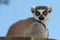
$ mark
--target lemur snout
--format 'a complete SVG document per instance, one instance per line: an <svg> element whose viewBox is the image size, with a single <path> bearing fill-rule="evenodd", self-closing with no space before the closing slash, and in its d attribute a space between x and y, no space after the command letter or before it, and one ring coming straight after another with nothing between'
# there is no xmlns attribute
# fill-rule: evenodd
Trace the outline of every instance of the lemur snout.
<svg viewBox="0 0 60 40"><path fill-rule="evenodd" d="M42 14L39 18L39 20L44 20L44 18Z"/></svg>

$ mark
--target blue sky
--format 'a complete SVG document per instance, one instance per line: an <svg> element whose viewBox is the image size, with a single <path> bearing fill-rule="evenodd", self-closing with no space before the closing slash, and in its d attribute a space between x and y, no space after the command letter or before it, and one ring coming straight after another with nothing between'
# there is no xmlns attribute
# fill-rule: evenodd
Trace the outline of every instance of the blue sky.
<svg viewBox="0 0 60 40"><path fill-rule="evenodd" d="M49 31L49 36L50 38L54 38L59 40L60 38L60 17L59 19L60 15L60 12L59 14L60 10L60 4L59 6L60 2L59 4L60 1L58 0L53 1L55 0L10 0L8 5L2 4L0 6L0 36L5 36L8 31L9 27L14 23L19 20L25 19L30 17L34 17L33 16L30 10L31 9L31 5L36 6L47 6L51 5L52 7L52 11L50 15L49 23L48 23L47 27Z"/></svg>

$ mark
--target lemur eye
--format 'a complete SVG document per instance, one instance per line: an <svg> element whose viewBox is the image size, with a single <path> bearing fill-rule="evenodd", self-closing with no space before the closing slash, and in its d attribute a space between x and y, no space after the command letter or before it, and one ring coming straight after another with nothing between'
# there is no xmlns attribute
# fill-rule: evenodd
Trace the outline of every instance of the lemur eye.
<svg viewBox="0 0 60 40"><path fill-rule="evenodd" d="M40 15L40 12L36 11L35 14L36 16Z"/></svg>
<svg viewBox="0 0 60 40"><path fill-rule="evenodd" d="M47 11L44 11L43 14L44 15L46 16L47 15Z"/></svg>

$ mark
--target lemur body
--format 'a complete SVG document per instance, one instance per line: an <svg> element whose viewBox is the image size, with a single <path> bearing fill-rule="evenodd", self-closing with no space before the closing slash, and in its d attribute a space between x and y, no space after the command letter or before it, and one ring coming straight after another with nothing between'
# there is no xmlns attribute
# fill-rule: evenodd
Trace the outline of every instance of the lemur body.
<svg viewBox="0 0 60 40"><path fill-rule="evenodd" d="M51 11L51 7L44 6L40 6L34 7L35 6L31 7L31 10L34 16L33 18L27 18L29 19L19 21L12 25L9 30L7 36L20 37L36 37L47 38L48 36L48 32L46 27L49 17L49 15Z"/></svg>

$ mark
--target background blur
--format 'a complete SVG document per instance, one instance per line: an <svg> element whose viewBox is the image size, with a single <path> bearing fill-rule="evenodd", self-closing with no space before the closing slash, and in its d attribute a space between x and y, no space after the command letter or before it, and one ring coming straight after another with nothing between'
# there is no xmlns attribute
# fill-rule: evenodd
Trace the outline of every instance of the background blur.
<svg viewBox="0 0 60 40"><path fill-rule="evenodd" d="M9 0L9 3L7 4L3 4L5 3L0 4L0 36L6 36L7 33L9 28L11 25L19 20L25 19L30 17L34 17L33 16L30 9L31 9L31 5L36 6L47 6L51 5L52 7L52 13L51 11L49 22L47 27L49 31L49 38L59 39L58 40L60 39L60 4L59 6L60 2L59 4L60 1L58 0L53 1L55 0Z"/></svg>

